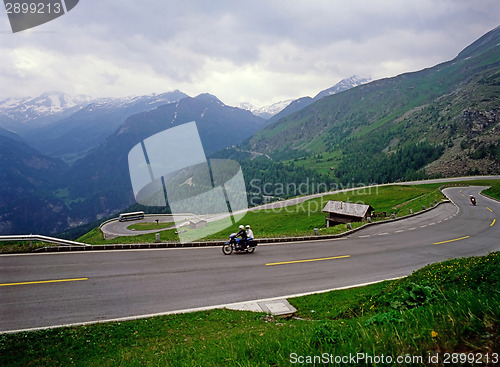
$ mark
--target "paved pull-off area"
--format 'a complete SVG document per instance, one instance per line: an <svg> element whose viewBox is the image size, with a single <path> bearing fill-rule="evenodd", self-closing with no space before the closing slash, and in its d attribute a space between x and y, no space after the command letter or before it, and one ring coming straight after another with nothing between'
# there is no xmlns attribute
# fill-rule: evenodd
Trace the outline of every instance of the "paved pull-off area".
<svg viewBox="0 0 500 367"><path fill-rule="evenodd" d="M234 304L225 306L225 307L229 309L247 311L260 312L264 312L272 314L278 316L288 316L293 314L297 310L285 299L278 299L274 300L273 299L269 300L265 300L248 302Z"/></svg>
<svg viewBox="0 0 500 367"><path fill-rule="evenodd" d="M412 218L368 227L343 238L329 240L259 245L253 254L237 254L223 256L220 247L51 253L0 256L0 332L114 320L122 320L221 307L276 313L288 313L286 300L295 295L300 295L357 285L404 276L427 264L450 258L478 255L500 250L500 202L479 195L481 187L447 188L445 192L453 202L443 204L432 210ZM471 206L468 195L473 193L478 200L477 206Z"/></svg>

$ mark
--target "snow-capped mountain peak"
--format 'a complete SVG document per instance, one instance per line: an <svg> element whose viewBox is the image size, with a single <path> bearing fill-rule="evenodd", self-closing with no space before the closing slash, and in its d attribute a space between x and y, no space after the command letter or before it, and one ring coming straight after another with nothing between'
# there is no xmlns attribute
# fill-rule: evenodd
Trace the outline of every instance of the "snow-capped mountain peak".
<svg viewBox="0 0 500 367"><path fill-rule="evenodd" d="M255 115L263 118L268 119L281 111L290 104L293 100L287 100L274 103L273 104L261 107L256 107L248 102L241 103L237 107L241 109L247 110L251 112Z"/></svg>
<svg viewBox="0 0 500 367"><path fill-rule="evenodd" d="M353 75L348 78L343 79L332 87L322 91L315 96L314 98L306 97L296 100L286 100L258 108L248 102L241 103L236 107L243 109L248 110L257 116L267 119L269 119L278 114L290 105L294 111L301 109L315 101L324 97L332 95L358 86L370 82L370 78L361 77L356 75Z"/></svg>
<svg viewBox="0 0 500 367"><path fill-rule="evenodd" d="M53 120L53 117L59 117L63 112L76 110L87 104L91 99L91 97L82 95L76 96L71 96L67 94L59 92L46 92L37 97L11 98L0 101L0 114L8 117L15 121L23 124L33 120L39 120L42 125Z"/></svg>
<svg viewBox="0 0 500 367"><path fill-rule="evenodd" d="M370 82L372 78L359 77L361 76L353 75L348 78L343 79L332 87L322 91L315 96L313 100L317 100L326 96L332 95L358 86Z"/></svg>
<svg viewBox="0 0 500 367"><path fill-rule="evenodd" d="M37 97L9 98L0 101L0 117L4 116L4 122L0 121L0 127L17 133L27 130L48 125L57 121L65 118L79 111L90 112L100 109L133 108L133 106L141 106L139 110L146 110L154 108L159 105L175 102L188 96L177 90L175 91L149 95L118 98L94 98L83 95L73 96L60 92L53 91L44 93Z"/></svg>

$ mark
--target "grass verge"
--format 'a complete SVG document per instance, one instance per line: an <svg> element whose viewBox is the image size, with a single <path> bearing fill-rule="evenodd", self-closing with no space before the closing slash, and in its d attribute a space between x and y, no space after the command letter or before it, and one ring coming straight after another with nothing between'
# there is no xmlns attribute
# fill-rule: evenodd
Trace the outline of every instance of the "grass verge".
<svg viewBox="0 0 500 367"><path fill-rule="evenodd" d="M445 353L459 353L466 358L473 358L475 363L467 364L495 365L492 361L499 358L500 336L500 255L497 251L486 256L451 260L427 266L400 280L383 282L367 286L302 297L288 300L298 309L299 318L279 319L259 313L217 310L159 317L141 320L0 335L0 366L58 366L63 365L98 366L272 366L305 365L298 362L301 357L344 356L360 353L369 356L411 356L423 358L424 362L413 365L426 365L430 356L438 356L440 363L431 365L444 365ZM375 365L362 360L350 365Z"/></svg>
<svg viewBox="0 0 500 367"><path fill-rule="evenodd" d="M56 246L54 244L37 241L31 241L33 242L25 241L20 241L16 242L0 242L0 254L17 253L30 253L35 251L38 249L52 246Z"/></svg>
<svg viewBox="0 0 500 367"><path fill-rule="evenodd" d="M489 196L498 200L500 200L500 183L496 182L492 184L491 187L483 191L483 193Z"/></svg>

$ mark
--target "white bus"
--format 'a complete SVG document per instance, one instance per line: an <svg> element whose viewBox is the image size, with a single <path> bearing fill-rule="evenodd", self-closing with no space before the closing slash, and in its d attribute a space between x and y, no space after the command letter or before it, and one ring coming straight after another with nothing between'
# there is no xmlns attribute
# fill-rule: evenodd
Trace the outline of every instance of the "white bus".
<svg viewBox="0 0 500 367"><path fill-rule="evenodd" d="M120 222L125 221L141 219L145 218L144 217L144 212L142 211L139 212L123 213L119 215L119 220Z"/></svg>

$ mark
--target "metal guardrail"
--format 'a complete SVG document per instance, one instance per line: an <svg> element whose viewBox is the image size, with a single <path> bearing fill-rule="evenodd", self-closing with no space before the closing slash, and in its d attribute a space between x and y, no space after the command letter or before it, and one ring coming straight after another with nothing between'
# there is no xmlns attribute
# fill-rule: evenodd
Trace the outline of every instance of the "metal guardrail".
<svg viewBox="0 0 500 367"><path fill-rule="evenodd" d="M33 235L8 235L0 236L0 242L15 241L35 241L46 242L60 245L69 246L81 246L86 247L91 245L83 243L62 239L56 238L40 235Z"/></svg>

